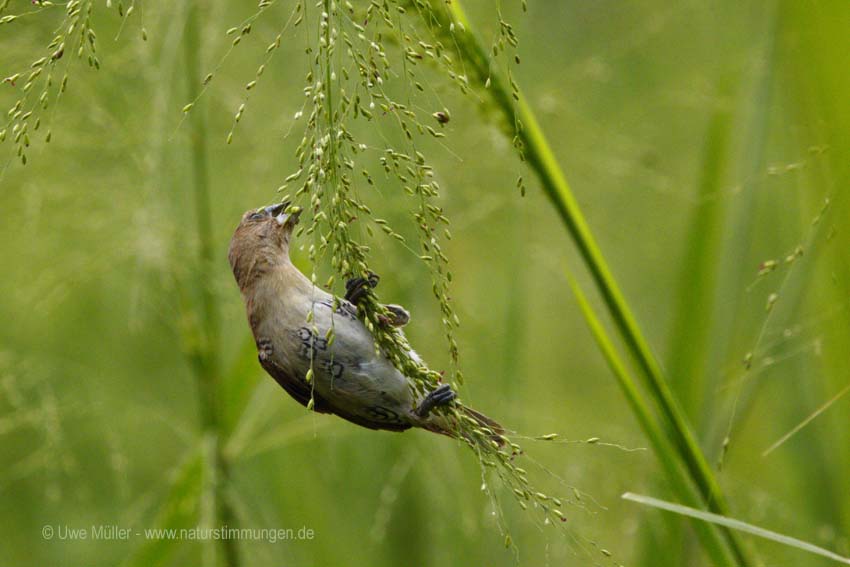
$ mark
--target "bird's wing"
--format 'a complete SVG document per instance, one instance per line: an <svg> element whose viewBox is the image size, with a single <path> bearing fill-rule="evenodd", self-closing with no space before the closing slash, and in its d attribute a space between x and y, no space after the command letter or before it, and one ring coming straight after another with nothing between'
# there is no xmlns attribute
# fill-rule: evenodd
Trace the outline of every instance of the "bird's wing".
<svg viewBox="0 0 850 567"><path fill-rule="evenodd" d="M271 357L258 356L261 365L274 380L294 399L304 406L307 406L311 397L314 397L314 403L313 410L322 413L332 413L324 401L314 396L310 386L307 382L287 371Z"/></svg>
<svg viewBox="0 0 850 567"><path fill-rule="evenodd" d="M365 417L354 414L325 398L316 391L304 380L287 371L271 358L260 356L259 360L261 365L290 396L306 408L312 396L313 402L313 411L334 414L357 425L375 430L403 431L410 428L411 424L389 421L382 421L380 415L376 416L376 420L370 420Z"/></svg>

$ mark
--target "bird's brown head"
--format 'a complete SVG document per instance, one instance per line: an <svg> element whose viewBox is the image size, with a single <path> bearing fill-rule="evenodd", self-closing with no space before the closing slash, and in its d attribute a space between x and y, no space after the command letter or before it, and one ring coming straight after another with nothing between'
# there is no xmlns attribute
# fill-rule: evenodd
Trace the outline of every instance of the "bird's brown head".
<svg viewBox="0 0 850 567"><path fill-rule="evenodd" d="M289 244L294 227L297 223L301 212L300 208L286 203L282 203L245 212L231 239L228 255L229 261L235 277L241 289L248 287L270 267L288 260Z"/></svg>

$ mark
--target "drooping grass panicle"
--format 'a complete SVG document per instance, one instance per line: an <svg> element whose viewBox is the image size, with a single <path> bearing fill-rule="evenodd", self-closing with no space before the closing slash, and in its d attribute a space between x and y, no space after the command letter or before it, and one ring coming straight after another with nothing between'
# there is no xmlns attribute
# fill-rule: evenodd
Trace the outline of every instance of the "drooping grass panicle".
<svg viewBox="0 0 850 567"><path fill-rule="evenodd" d="M383 237L387 243L399 242L426 266L431 275L432 293L438 304L452 370L446 377L413 356L411 347L403 333L385 323L389 314L371 289L359 307L364 323L376 338L376 348L412 381L412 387L423 396L446 378L458 386L463 381L455 332L459 320L450 301L449 288L452 276L442 240L451 238L448 216L440 204L440 186L424 152L424 140L445 138L443 126L451 120L451 112L443 106L429 108L428 87L417 78L421 67L427 64L465 93L472 93L458 43L451 38L452 31L435 33L436 17L430 16L433 7L423 2L374 1L356 8L352 3L323 0L311 6L302 1L296 9L311 34L307 49L310 60L303 90L307 102L295 117L303 122L302 138L296 149L297 168L279 186L280 200L290 202L290 210L303 209L308 221L296 228L296 238L305 239L313 284L333 291L349 278L370 276L370 239ZM566 525L565 505L582 506L571 497L553 497L534 487L519 462L523 454L522 448L507 436L453 407L438 410L451 419L458 439L473 448L484 470L490 471L523 508L537 510L545 524ZM417 240L416 250L396 228L367 204L363 194L387 183L375 176L375 169L408 198L410 222ZM384 147L374 147L358 134L358 123L383 132ZM498 42L515 45L517 41L510 26L504 23ZM323 261L333 273L327 278L318 276ZM334 340L332 326L325 340ZM398 47L390 48L389 36ZM499 53L506 47L499 45L494 52ZM420 24L422 16L431 24Z"/></svg>
<svg viewBox="0 0 850 567"><path fill-rule="evenodd" d="M19 25L22 17L35 14L60 12L62 16L41 56L32 61L28 66L3 78L0 84L8 85L18 91L18 98L6 112L6 117L0 125L0 144L8 139L14 144L14 155L26 166L32 136L38 136L47 144L53 139L50 125L56 106L66 89L69 79L69 69L73 61L85 59L90 68L99 69L101 64L97 54L97 35L92 26L93 0L70 0L67 4L39 3L37 8L25 13L2 15L8 5L8 1L0 6L0 25L5 26Z"/></svg>

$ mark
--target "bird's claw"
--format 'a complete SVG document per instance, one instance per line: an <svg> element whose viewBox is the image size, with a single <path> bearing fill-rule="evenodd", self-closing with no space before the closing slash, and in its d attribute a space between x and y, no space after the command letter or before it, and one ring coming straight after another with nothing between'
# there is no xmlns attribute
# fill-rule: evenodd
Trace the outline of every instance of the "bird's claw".
<svg viewBox="0 0 850 567"><path fill-rule="evenodd" d="M379 319L382 324L386 326L397 327L401 327L407 324L410 320L410 313L401 306L393 304L389 304L384 306L389 314L379 316Z"/></svg>
<svg viewBox="0 0 850 567"><path fill-rule="evenodd" d="M347 280L345 285L346 291L344 298L350 302L356 305L363 299L369 289L375 288L379 282L379 276L373 272L369 272L367 277L358 277Z"/></svg>
<svg viewBox="0 0 850 567"><path fill-rule="evenodd" d="M457 395L449 384L442 384L432 391L426 396L415 410L415 413L421 418L426 418L435 407L447 405L456 399Z"/></svg>

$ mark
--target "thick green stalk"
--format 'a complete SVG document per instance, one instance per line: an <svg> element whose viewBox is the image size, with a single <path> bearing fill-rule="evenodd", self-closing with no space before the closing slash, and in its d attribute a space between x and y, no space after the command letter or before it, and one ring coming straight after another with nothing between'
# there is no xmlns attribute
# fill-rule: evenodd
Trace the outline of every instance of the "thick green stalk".
<svg viewBox="0 0 850 567"><path fill-rule="evenodd" d="M225 489L228 478L228 465L222 450L221 440L223 436L219 393L221 377L221 367L218 347L220 328L218 308L211 286L213 270L214 250L207 153L205 115L199 107L189 115L189 127L192 189L197 235L199 244L196 274L197 290L199 304L200 322L192 356L198 389L202 428L205 441L208 478L213 504L213 514L217 527L233 525L235 517L225 497ZM185 58L188 100L197 100L201 83L200 65L201 41L199 30L201 26L200 11L197 0L190 5L183 42ZM238 552L235 540L224 538L222 544L225 566L235 567L239 565Z"/></svg>
<svg viewBox="0 0 850 567"><path fill-rule="evenodd" d="M686 419L663 376L660 367L642 333L588 226L562 171L533 113L518 88L509 91L498 74L492 74L487 51L477 38L464 12L461 0L455 0L447 4L439 0L430 0L433 8L430 14L439 19L444 28L454 23L454 35L463 57L481 83L490 80L490 86L486 91L510 124L522 124L519 133L525 158L538 176L545 191L569 232L595 282L597 288L630 355L640 371L639 375L649 391L662 416L666 432L710 509L720 514L728 515L728 505ZM725 535L740 564L752 565L737 535L726 529Z"/></svg>

